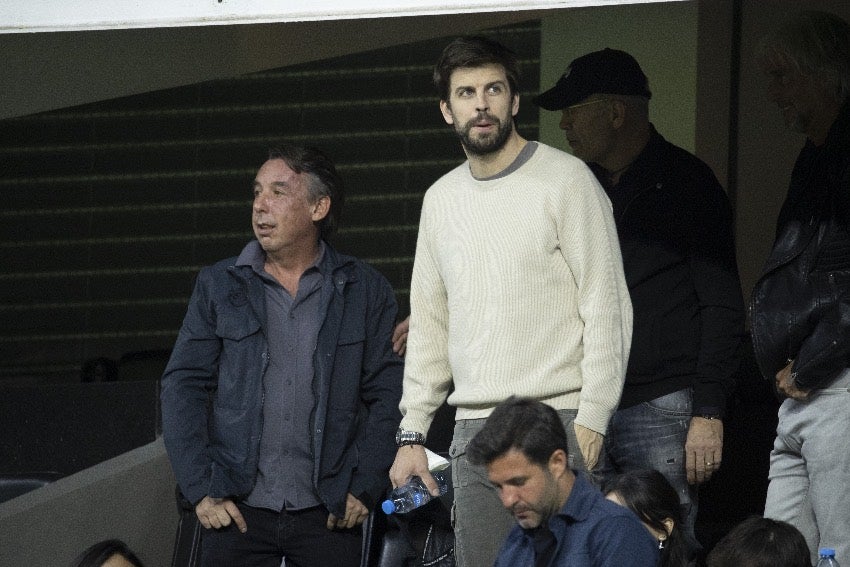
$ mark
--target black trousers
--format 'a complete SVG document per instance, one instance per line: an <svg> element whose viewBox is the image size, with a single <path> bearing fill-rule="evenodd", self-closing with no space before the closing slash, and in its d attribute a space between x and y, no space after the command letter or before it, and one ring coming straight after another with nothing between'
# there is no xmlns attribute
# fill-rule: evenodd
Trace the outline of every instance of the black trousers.
<svg viewBox="0 0 850 567"><path fill-rule="evenodd" d="M228 528L203 530L201 567L280 567L282 558L286 560L286 567L359 567L361 558L362 530L360 526L345 530L328 530L326 526L328 511L322 506L296 511L285 511L280 512L248 506L240 503L239 508L247 524L247 533L240 533L233 522Z"/></svg>

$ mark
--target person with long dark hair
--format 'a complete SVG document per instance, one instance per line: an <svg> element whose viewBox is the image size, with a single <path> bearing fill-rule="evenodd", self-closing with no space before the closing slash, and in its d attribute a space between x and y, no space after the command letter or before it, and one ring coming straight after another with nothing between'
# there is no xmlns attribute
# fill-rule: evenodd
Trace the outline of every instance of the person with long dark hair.
<svg viewBox="0 0 850 567"><path fill-rule="evenodd" d="M678 494L662 474L656 470L637 470L621 474L612 478L603 485L603 491L608 499L633 511L657 541L660 552L660 560L659 567L686 567L689 563L687 543L682 531L681 508Z"/></svg>
<svg viewBox="0 0 850 567"><path fill-rule="evenodd" d="M92 545L81 553L72 563L70 567L145 567L141 561L125 542L117 539L110 539L98 542Z"/></svg>

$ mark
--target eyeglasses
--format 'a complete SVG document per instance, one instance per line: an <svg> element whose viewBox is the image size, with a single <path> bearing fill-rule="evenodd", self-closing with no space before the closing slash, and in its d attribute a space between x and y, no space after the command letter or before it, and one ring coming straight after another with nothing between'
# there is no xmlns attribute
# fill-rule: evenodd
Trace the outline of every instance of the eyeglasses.
<svg viewBox="0 0 850 567"><path fill-rule="evenodd" d="M606 98L602 98L582 103L575 104L562 109L563 116L570 119L574 118L574 111L579 108L610 100L611 99Z"/></svg>

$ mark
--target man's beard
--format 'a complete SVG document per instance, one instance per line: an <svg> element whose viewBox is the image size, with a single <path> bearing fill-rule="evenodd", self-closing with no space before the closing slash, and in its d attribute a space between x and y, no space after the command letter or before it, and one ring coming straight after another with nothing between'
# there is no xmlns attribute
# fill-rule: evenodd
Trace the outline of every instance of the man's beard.
<svg viewBox="0 0 850 567"><path fill-rule="evenodd" d="M469 121L462 127L455 126L455 130L460 139L463 146L468 153L479 156L484 156L501 150L505 145L513 130L513 120L509 120L504 122L493 116L485 113L480 113L477 117ZM473 139L470 134L476 123L483 119L485 119L497 125L497 129L495 135L488 135Z"/></svg>

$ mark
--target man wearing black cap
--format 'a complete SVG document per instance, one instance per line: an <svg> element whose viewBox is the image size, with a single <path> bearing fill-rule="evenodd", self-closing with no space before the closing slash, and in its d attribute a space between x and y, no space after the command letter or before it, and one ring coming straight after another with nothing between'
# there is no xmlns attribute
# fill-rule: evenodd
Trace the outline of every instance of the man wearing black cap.
<svg viewBox="0 0 850 567"><path fill-rule="evenodd" d="M611 199L634 313L632 345L622 399L605 438L605 463L598 471L604 476L635 469L648 468L660 470L679 492L692 548L699 548L693 534L698 484L709 479L719 466L722 458L723 421L726 399L733 386L743 328L744 311L735 255L731 209L728 199L709 167L690 153L667 142L649 122L648 102L651 97L647 79L636 60L625 52L608 48L575 59L554 87L538 96L534 102L545 110L562 110L560 125L575 154L589 164Z"/></svg>

